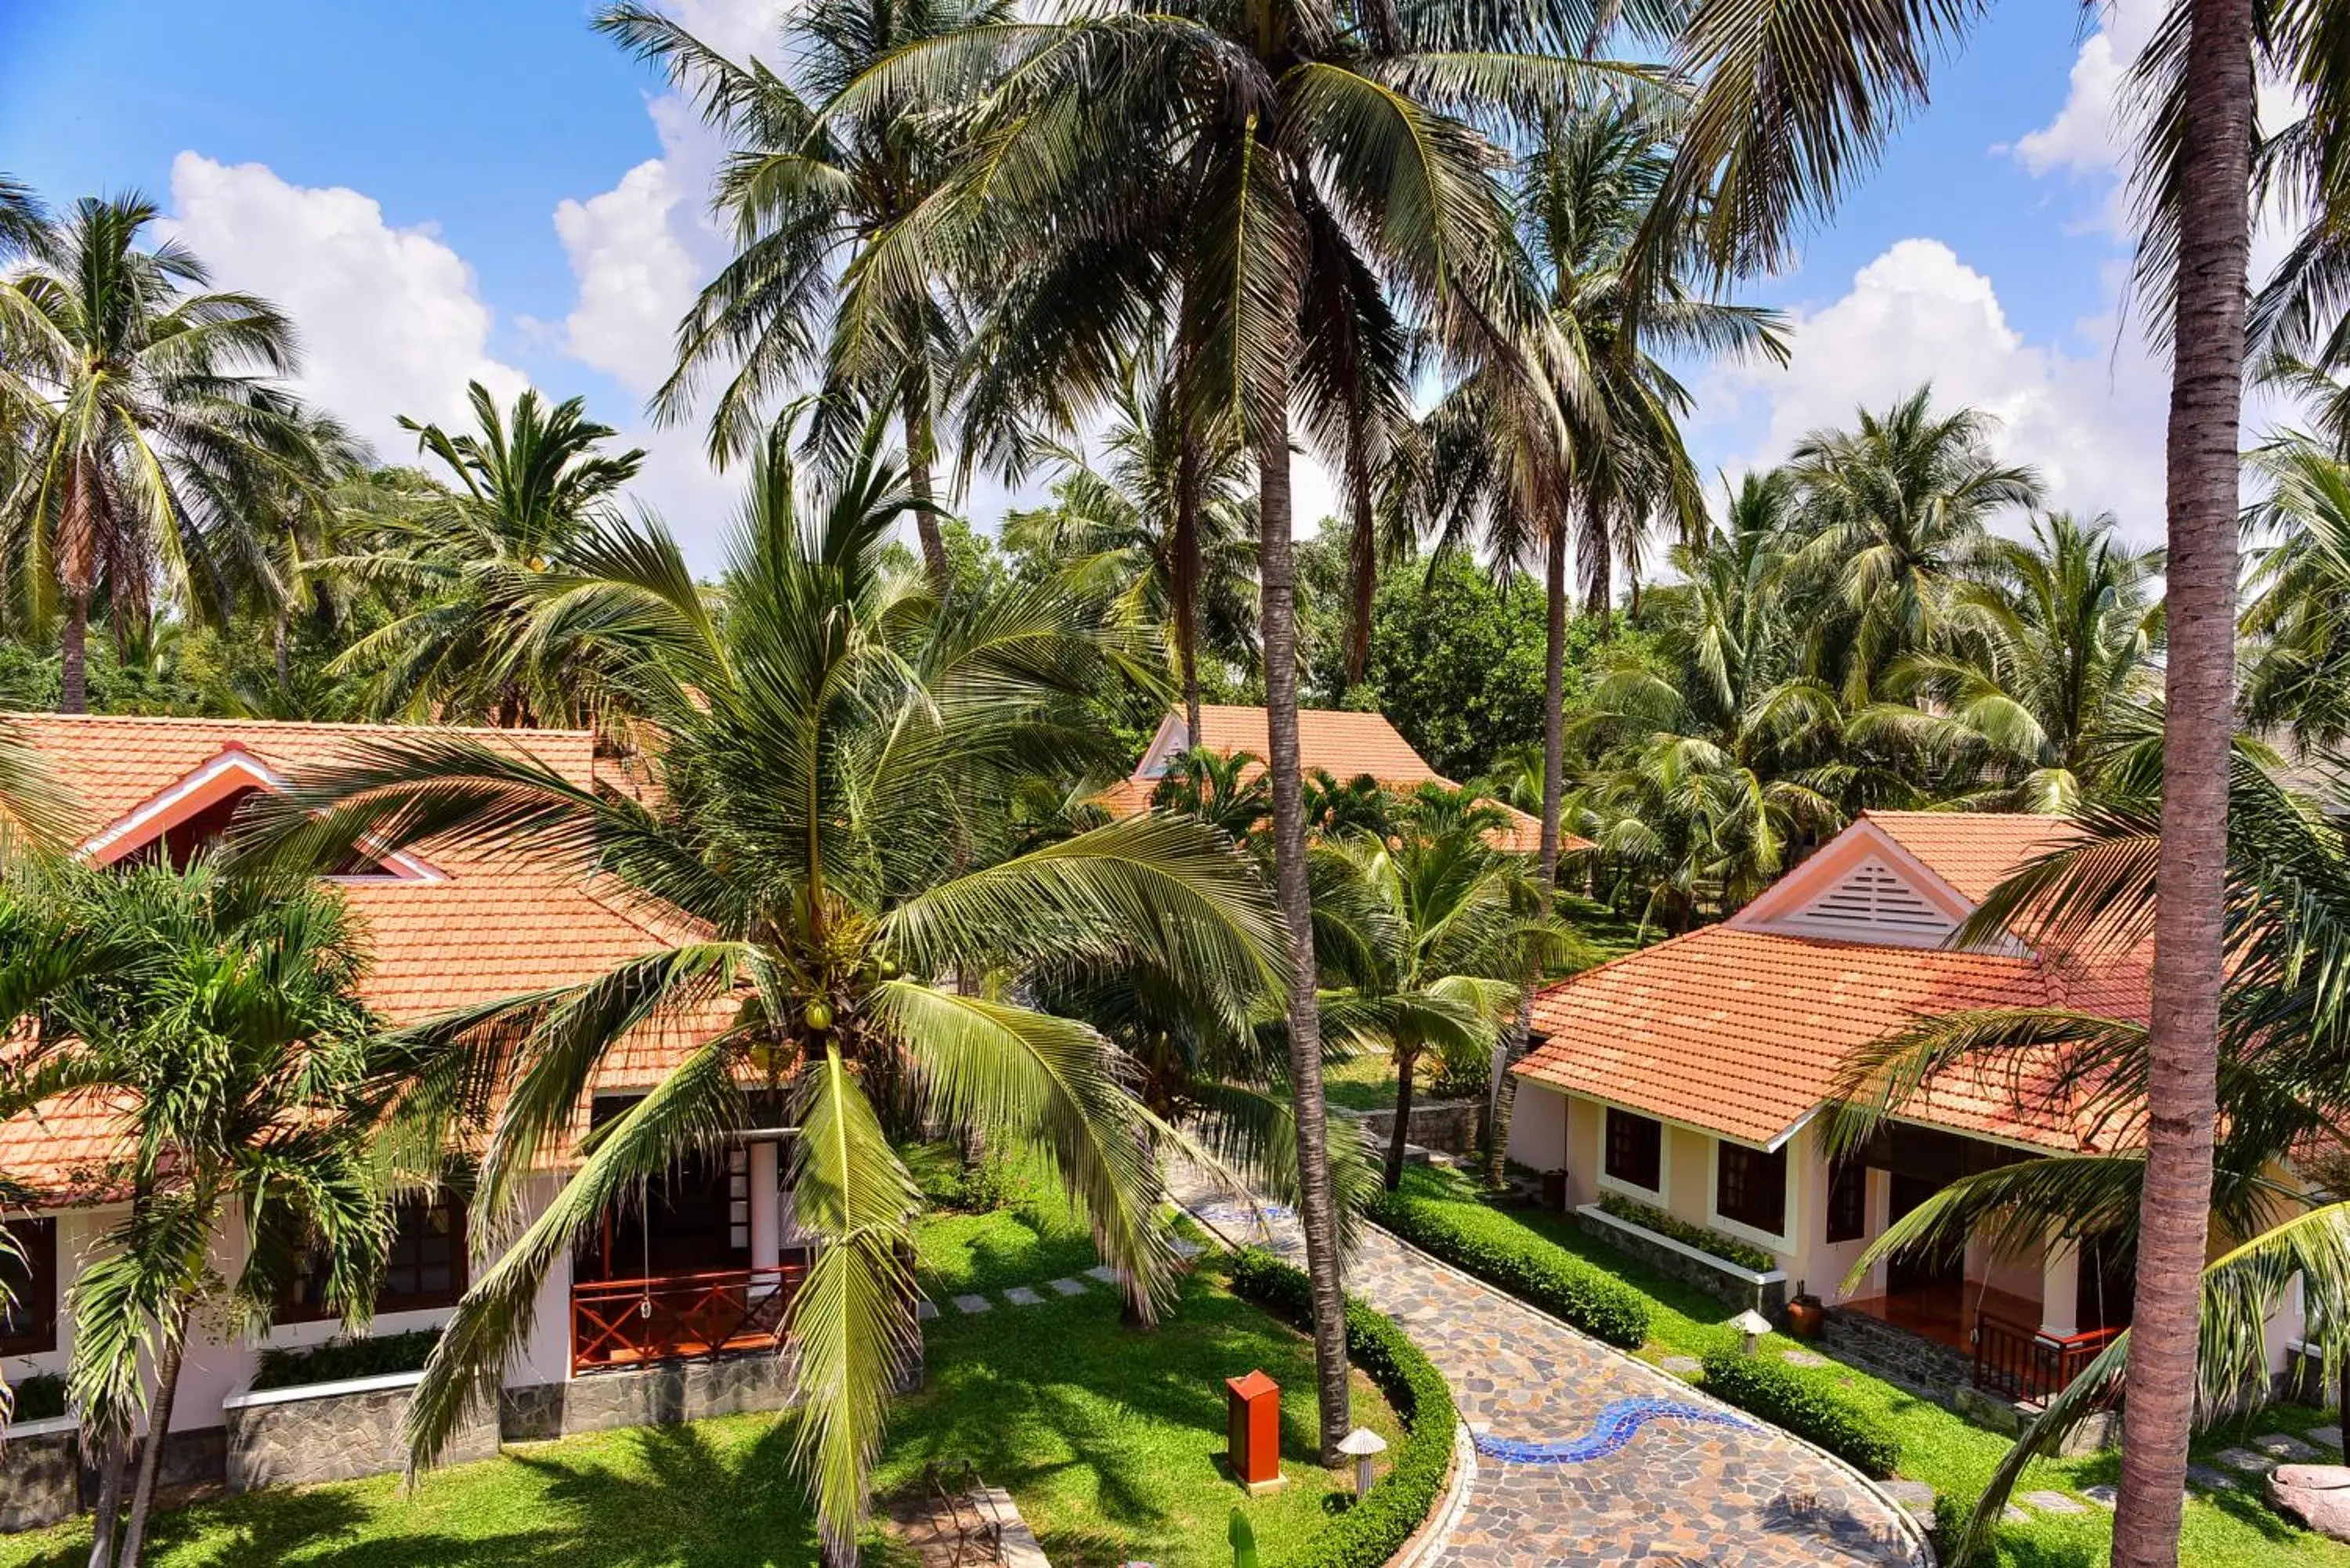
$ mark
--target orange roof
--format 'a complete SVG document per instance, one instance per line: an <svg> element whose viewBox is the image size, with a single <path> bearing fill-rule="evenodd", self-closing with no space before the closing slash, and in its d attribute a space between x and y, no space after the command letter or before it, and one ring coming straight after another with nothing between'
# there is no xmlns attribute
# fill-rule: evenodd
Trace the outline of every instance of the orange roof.
<svg viewBox="0 0 2350 1568"><path fill-rule="evenodd" d="M340 889L363 931L371 963L359 989L364 1002L393 1023L405 1023L514 995L576 984L681 938L683 918L557 869L453 842L436 841L420 851L440 879L348 881ZM597 782L592 738L587 732L458 730L443 727L298 724L259 722L40 715L11 720L78 794L91 829L116 823L227 750L241 749L276 771L293 774L350 760L359 744L397 745L402 737L462 734L523 753L584 788ZM0 1129L0 1173L36 1185L92 1162L108 1143L103 1106L46 1107L43 1117L17 1118ZM598 1072L598 1087L640 1087L657 1081L691 1046L723 1023L723 999L662 1027L641 1030L608 1056Z"/></svg>
<svg viewBox="0 0 2350 1568"><path fill-rule="evenodd" d="M1534 1000L1533 1029L1546 1039L1514 1070L1550 1086L1754 1144L1769 1144L1789 1132L1822 1102L1847 1054L1928 1016L1981 1007L2071 1005L2143 1021L2148 1012L2147 954L2118 955L2092 966L2052 964L2029 957L1835 941L1713 925L1640 950L1548 987ZM2111 1145L2115 1130L2091 1127L2002 1067L1946 1075L1903 1109L1907 1118L1971 1133L2068 1150Z"/></svg>
<svg viewBox="0 0 2350 1568"><path fill-rule="evenodd" d="M1968 900L1978 904L1999 884L2033 860L2061 846L2078 831L2068 819L2033 815L1922 811L1870 811L1861 814Z"/></svg>
<svg viewBox="0 0 2350 1568"><path fill-rule="evenodd" d="M1443 782L1381 712L1302 709L1298 712L1301 770L1308 774L1320 769L1345 782L1367 774L1383 784L1407 788L1424 782ZM1202 705L1197 746L1222 753L1248 752L1263 760L1271 755L1267 711L1260 706Z"/></svg>

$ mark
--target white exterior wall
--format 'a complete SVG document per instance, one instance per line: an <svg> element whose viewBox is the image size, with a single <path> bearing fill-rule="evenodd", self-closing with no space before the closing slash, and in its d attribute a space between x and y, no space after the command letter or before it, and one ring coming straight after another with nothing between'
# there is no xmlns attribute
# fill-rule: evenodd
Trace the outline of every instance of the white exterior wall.
<svg viewBox="0 0 2350 1568"><path fill-rule="evenodd" d="M1566 1121L1569 1097L1547 1086L1521 1077L1517 1085L1511 1117L1508 1158L1539 1172L1565 1167L1573 1170L1568 1152Z"/></svg>

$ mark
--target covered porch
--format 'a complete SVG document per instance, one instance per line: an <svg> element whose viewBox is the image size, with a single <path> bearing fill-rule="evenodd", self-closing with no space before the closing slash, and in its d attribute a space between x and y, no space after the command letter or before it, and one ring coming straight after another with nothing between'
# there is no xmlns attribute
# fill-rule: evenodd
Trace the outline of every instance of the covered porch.
<svg viewBox="0 0 2350 1568"><path fill-rule="evenodd" d="M692 1158L647 1185L642 1200L610 1210L573 1258L570 1293L570 1368L573 1376L605 1370L775 1350L782 1342L785 1314L806 1272L811 1249L790 1235L781 1179L784 1127L743 1131L718 1149Z"/></svg>

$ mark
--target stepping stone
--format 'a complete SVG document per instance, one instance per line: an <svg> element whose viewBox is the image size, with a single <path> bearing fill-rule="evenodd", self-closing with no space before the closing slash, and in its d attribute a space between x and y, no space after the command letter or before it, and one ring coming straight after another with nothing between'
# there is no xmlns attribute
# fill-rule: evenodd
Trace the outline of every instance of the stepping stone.
<svg viewBox="0 0 2350 1568"><path fill-rule="evenodd" d="M2264 1453L2282 1460L2303 1461L2316 1458L2316 1450L2296 1437L2282 1433L2272 1433L2258 1437L2253 1440L2258 1449Z"/></svg>
<svg viewBox="0 0 2350 1568"><path fill-rule="evenodd" d="M2100 1484L2082 1488L2083 1495L2100 1507L2109 1511L2116 1508L2117 1492L2115 1485Z"/></svg>
<svg viewBox="0 0 2350 1568"><path fill-rule="evenodd" d="M1880 1490L1916 1519L1931 1523L1936 1493L1931 1486L1921 1481L1904 1480L1894 1480L1881 1483Z"/></svg>
<svg viewBox="0 0 2350 1568"><path fill-rule="evenodd" d="M2023 1500L2037 1509L2046 1512L2057 1514L2080 1514L2086 1511L2083 1504L2065 1493L2053 1490L2022 1493Z"/></svg>
<svg viewBox="0 0 2350 1568"><path fill-rule="evenodd" d="M1678 1376L1691 1376L1702 1372L1702 1362L1698 1358L1679 1355L1664 1356L1659 1363L1662 1369Z"/></svg>
<svg viewBox="0 0 2350 1568"><path fill-rule="evenodd" d="M1198 1258L1204 1250L1200 1243L1182 1237L1171 1238L1170 1246L1179 1256L1187 1259Z"/></svg>
<svg viewBox="0 0 2350 1568"><path fill-rule="evenodd" d="M2274 1469L2277 1461L2266 1455L2241 1448L2232 1448L2220 1451L2215 1457L2219 1462L2232 1469L2249 1474L2263 1474Z"/></svg>
<svg viewBox="0 0 2350 1568"><path fill-rule="evenodd" d="M2343 1428L2338 1425L2327 1425L2311 1428L2306 1436L2312 1442L2339 1450L2343 1449Z"/></svg>
<svg viewBox="0 0 2350 1568"><path fill-rule="evenodd" d="M1783 1353L1783 1360L1788 1365L1802 1368L1817 1368L1830 1365L1827 1358L1812 1352L1792 1348Z"/></svg>
<svg viewBox="0 0 2350 1568"><path fill-rule="evenodd" d="M939 1307L932 1302L926 1299L918 1300L916 1310L918 1321L929 1321L940 1316Z"/></svg>
<svg viewBox="0 0 2350 1568"><path fill-rule="evenodd" d="M1113 1284L1117 1282L1117 1271L1111 1266L1103 1263L1085 1272L1088 1276L1105 1284Z"/></svg>
<svg viewBox="0 0 2350 1568"><path fill-rule="evenodd" d="M983 1314L991 1311L993 1304L985 1295L973 1293L957 1295L952 1298L953 1303L959 1311L966 1314Z"/></svg>
<svg viewBox="0 0 2350 1568"><path fill-rule="evenodd" d="M1086 1293L1087 1287L1078 1280L1068 1278L1062 1278L1050 1281L1050 1287L1063 1296L1071 1296Z"/></svg>
<svg viewBox="0 0 2350 1568"><path fill-rule="evenodd" d="M1027 1305L1039 1304L1043 1298L1031 1287L1021 1286L1007 1289L1004 1293L1007 1301L1015 1305Z"/></svg>
<svg viewBox="0 0 2350 1568"><path fill-rule="evenodd" d="M2029 1511L2012 1502L2004 1506L2002 1512L2002 1521L2009 1523L2029 1523L2033 1517Z"/></svg>
<svg viewBox="0 0 2350 1568"><path fill-rule="evenodd" d="M2232 1490L2237 1484L2233 1477L2208 1466L2198 1464L2189 1464L2187 1473L2190 1481L2208 1490Z"/></svg>

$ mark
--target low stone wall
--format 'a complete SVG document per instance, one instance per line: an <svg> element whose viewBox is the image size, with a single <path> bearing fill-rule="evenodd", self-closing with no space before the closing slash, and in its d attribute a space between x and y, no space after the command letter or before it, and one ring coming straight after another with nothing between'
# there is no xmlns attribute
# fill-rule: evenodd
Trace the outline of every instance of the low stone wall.
<svg viewBox="0 0 2350 1568"><path fill-rule="evenodd" d="M0 1457L0 1533L41 1528L72 1517L80 1505L80 1472L78 1422L71 1416L21 1423L8 1429L5 1457Z"/></svg>
<svg viewBox="0 0 2350 1568"><path fill-rule="evenodd" d="M1955 1391L1971 1381L1973 1363L1966 1353L1847 1308L1827 1308L1824 1345L1875 1375L1950 1407L1954 1407Z"/></svg>
<svg viewBox="0 0 2350 1568"><path fill-rule="evenodd" d="M1754 1310L1777 1320L1783 1314L1790 1291L1783 1272L1759 1276L1732 1263L1709 1262L1689 1248L1596 1210L1596 1206L1587 1205L1576 1211L1579 1227L1592 1239L1627 1253L1663 1273L1735 1307Z"/></svg>
<svg viewBox="0 0 2350 1568"><path fill-rule="evenodd" d="M234 1395L224 1404L226 1421L226 1482L231 1491L245 1491L263 1487L342 1480L400 1470L409 1456L402 1426L420 1372ZM461 1426L445 1452L445 1463L494 1458L500 1437L494 1420L476 1417Z"/></svg>
<svg viewBox="0 0 2350 1568"><path fill-rule="evenodd" d="M1981 1424L2011 1436L2020 1435L2038 1412L2035 1408L2018 1405L1999 1395L1963 1383L1953 1390L1955 1409ZM2093 1413L2077 1425L2054 1450L2056 1458L2084 1457L2119 1446L2122 1438L2122 1418L2119 1410L2106 1410Z"/></svg>
<svg viewBox="0 0 2350 1568"><path fill-rule="evenodd" d="M1453 1154L1470 1153L1475 1147L1481 1106L1477 1101L1436 1101L1413 1106L1406 1142L1429 1149ZM1389 1109L1366 1112L1340 1111L1359 1122L1377 1148L1383 1154L1392 1135L1396 1114Z"/></svg>
<svg viewBox="0 0 2350 1568"><path fill-rule="evenodd" d="M724 1359L588 1373L566 1383L506 1389L501 1400L500 1431L507 1440L536 1440L633 1426L677 1423L738 1412L783 1410L795 1403L795 1357L788 1352L751 1354Z"/></svg>

